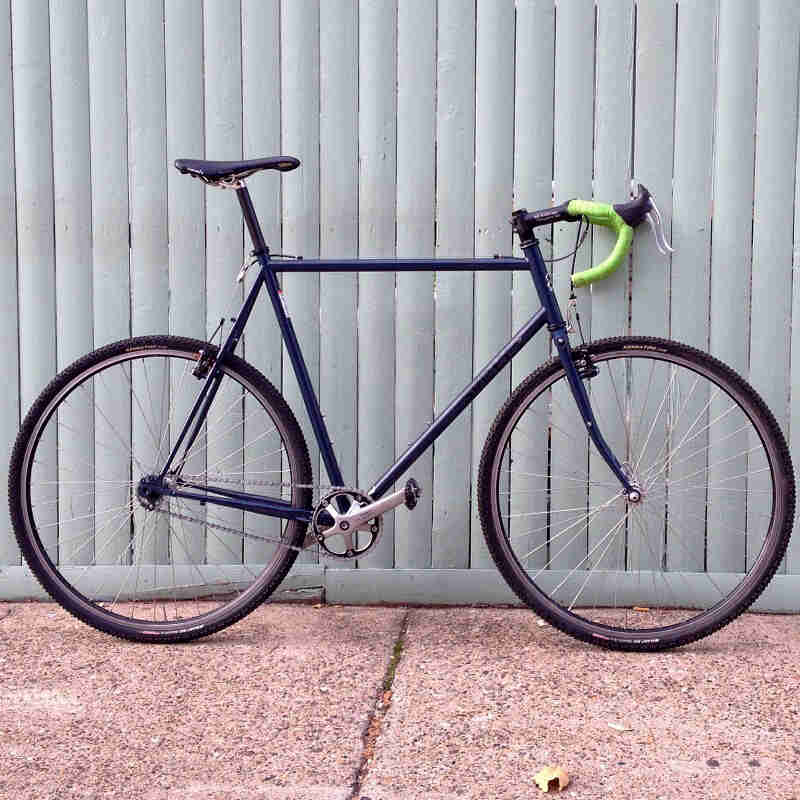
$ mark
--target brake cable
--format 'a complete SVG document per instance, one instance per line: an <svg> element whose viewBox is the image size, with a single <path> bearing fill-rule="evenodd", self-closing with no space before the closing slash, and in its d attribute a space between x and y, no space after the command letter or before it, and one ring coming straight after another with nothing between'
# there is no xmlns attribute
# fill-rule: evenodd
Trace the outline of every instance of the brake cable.
<svg viewBox="0 0 800 800"><path fill-rule="evenodd" d="M572 257L573 259L572 271L574 272L574 265L575 257L577 252L583 244L586 237L589 231L590 226L587 220L587 225L582 235L580 235L581 227L586 216L581 216L578 232L579 240L576 236L576 246L574 250L562 256L542 259L545 263L555 263L566 259ZM554 242L552 239L547 239L545 236L545 241L552 246Z"/></svg>
<svg viewBox="0 0 800 800"><path fill-rule="evenodd" d="M576 236L576 246L570 255L572 256L572 261L570 275L570 293L568 301L567 312L568 322L567 327L569 332L571 325L571 317L573 313L577 324L582 346L586 345L579 314L577 310L577 298L572 280L574 274L577 251L581 247L590 227L588 220L585 216L581 216L579 223L579 227ZM586 221L586 228L581 237L581 229Z"/></svg>

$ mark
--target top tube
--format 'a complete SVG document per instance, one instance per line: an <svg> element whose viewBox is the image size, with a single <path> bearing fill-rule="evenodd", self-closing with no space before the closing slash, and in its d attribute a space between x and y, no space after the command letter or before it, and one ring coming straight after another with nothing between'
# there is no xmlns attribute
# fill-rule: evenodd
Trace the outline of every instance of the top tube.
<svg viewBox="0 0 800 800"><path fill-rule="evenodd" d="M270 255L270 267L279 272L371 272L440 271L493 271L528 270L527 259L510 257L478 258L408 258L386 259L307 259L303 257L291 258Z"/></svg>

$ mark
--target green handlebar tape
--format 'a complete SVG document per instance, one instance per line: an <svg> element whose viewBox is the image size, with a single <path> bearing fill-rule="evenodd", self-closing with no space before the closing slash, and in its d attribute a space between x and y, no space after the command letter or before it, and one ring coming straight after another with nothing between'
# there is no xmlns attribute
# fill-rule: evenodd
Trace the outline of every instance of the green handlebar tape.
<svg viewBox="0 0 800 800"><path fill-rule="evenodd" d="M633 228L626 223L614 209L611 204L607 204L574 199L569 202L567 209L571 216L585 216L591 223L607 227L617 233L617 240L611 253L606 259L596 266L581 272L575 273L572 278L572 284L576 287L585 286L593 282L607 277L616 270L629 251L633 238Z"/></svg>

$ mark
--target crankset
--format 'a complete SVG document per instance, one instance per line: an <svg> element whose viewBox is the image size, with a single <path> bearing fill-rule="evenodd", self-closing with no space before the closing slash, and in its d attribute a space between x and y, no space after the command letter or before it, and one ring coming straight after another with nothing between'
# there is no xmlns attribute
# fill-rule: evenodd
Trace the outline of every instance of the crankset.
<svg viewBox="0 0 800 800"><path fill-rule="evenodd" d="M149 510L183 521L201 524L213 529L258 541L275 543L291 550L302 551L318 543L327 555L337 558L356 558L362 556L376 545L382 531L382 514L403 503L409 510L415 507L423 491L414 479L409 479L403 488L377 501L373 501L362 491L346 487L327 487L328 491L316 506L308 532L300 546L290 545L281 539L229 526L212 518L183 513L151 497L150 493L143 491L142 486L148 487L155 476L142 479L138 494L143 506ZM297 485L265 480L250 480L213 476L213 482L243 485L274 486L285 488L321 488L313 485ZM196 481L198 489L207 483L208 475L184 476L183 480ZM358 545L352 536L359 531L368 535L368 541ZM330 541L331 537L340 536L341 540Z"/></svg>
<svg viewBox="0 0 800 800"><path fill-rule="evenodd" d="M327 555L336 558L349 559L361 557L374 547L379 540L383 527L382 514L401 504L410 509L415 508L422 490L414 479L410 479L402 489L374 502L363 492L357 489L339 487L325 495L317 505L311 523L311 529L306 538L306 546L316 540Z"/></svg>

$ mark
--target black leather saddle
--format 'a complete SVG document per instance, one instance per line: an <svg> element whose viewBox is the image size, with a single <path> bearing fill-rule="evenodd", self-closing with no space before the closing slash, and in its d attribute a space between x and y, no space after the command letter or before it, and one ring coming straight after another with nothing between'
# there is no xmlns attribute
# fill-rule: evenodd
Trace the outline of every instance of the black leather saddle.
<svg viewBox="0 0 800 800"><path fill-rule="evenodd" d="M290 171L300 166L300 160L291 156L275 156L265 158L237 161L215 161L192 159L177 159L173 164L179 172L200 178L207 182L217 182L241 180L261 170L268 169L274 169L284 172Z"/></svg>

